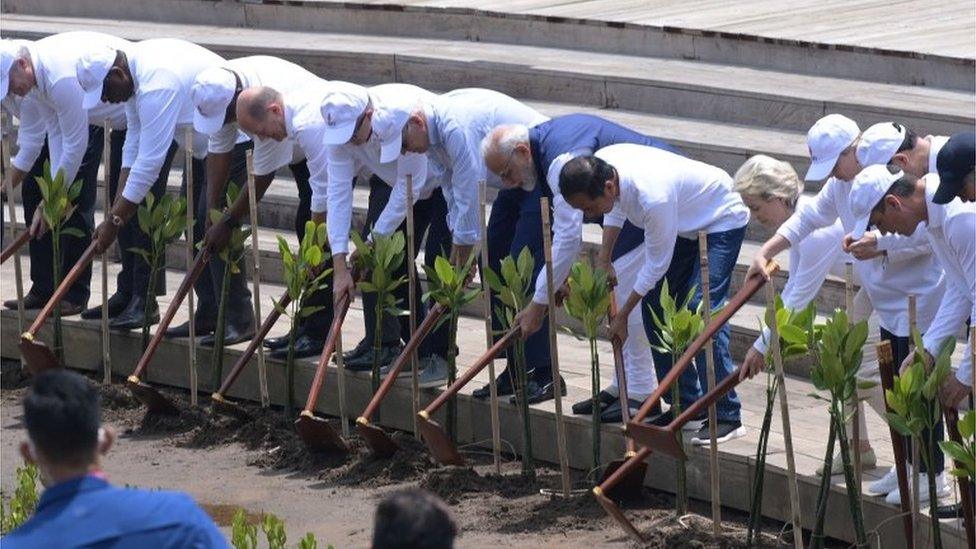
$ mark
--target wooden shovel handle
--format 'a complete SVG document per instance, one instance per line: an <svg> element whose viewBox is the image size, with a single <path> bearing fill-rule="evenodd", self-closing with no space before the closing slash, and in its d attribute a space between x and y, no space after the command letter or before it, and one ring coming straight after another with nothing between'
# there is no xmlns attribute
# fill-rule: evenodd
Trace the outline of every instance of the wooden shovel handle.
<svg viewBox="0 0 976 549"><path fill-rule="evenodd" d="M914 523L911 513L910 492L907 465L907 459L905 455L905 442L903 436L889 424L889 428L892 444L896 469L896 476L901 497L900 505L903 512L903 527L905 538L909 543L909 547L914 547ZM887 413L892 411L887 401L887 391L893 388L894 380L894 360L890 342L883 341L875 345L879 366L879 375L883 392L885 396L885 406Z"/></svg>
<svg viewBox="0 0 976 549"><path fill-rule="evenodd" d="M629 395L628 397L626 374L623 359L622 346L618 339L614 338L611 341L614 358L614 366L617 379L617 383L623 424L626 425L630 420ZM610 319L615 318L618 313L618 309L615 292L611 291L610 300ZM635 451L635 442L629 437L625 437L627 453Z"/></svg>
<svg viewBox="0 0 976 549"><path fill-rule="evenodd" d="M336 346L337 341L341 332L342 324L350 306L350 302L348 298L344 298L340 303L332 324L328 333L326 341L319 359L303 413L312 413L316 404L321 390L324 384L329 362Z"/></svg>
<svg viewBox="0 0 976 549"><path fill-rule="evenodd" d="M436 304L430 311L395 361L391 369L361 415L364 419L369 420L378 407L385 396L391 389L404 365L409 361L416 351L420 344L428 335L447 309L440 304Z"/></svg>
<svg viewBox="0 0 976 549"><path fill-rule="evenodd" d="M64 297L74 283L93 260L96 254L97 244L96 240L92 242L65 277L59 286L35 319L28 330L28 334L33 337L52 313L55 307Z"/></svg>
<svg viewBox="0 0 976 549"><path fill-rule="evenodd" d="M3 263L12 256L25 244L30 240L30 235L29 231L24 231L6 247L5 247L0 255L0 263Z"/></svg>
<svg viewBox="0 0 976 549"><path fill-rule="evenodd" d="M205 267L211 256L210 252L204 249L197 252L191 271L187 273L160 322L155 332L131 377L140 378L146 369L158 347L161 343L169 326L187 295L192 289L194 284L203 272ZM190 342L192 346L196 342Z"/></svg>
<svg viewBox="0 0 976 549"><path fill-rule="evenodd" d="M457 393L494 359L503 350L513 343L520 333L519 329L516 327L511 329L501 338L471 367L458 379L423 410L418 413L426 419L443 405L450 398Z"/></svg>
<svg viewBox="0 0 976 549"><path fill-rule="evenodd" d="M692 362L695 356L707 343L751 297L761 289L766 283L767 278L780 269L778 263L772 260L767 263L764 272L766 276L756 275L746 280L741 288L729 301L723 309L712 317L711 321L704 330L692 343L671 369L655 390L643 404L632 420L637 422L642 421L659 402L662 397L678 379Z"/></svg>
<svg viewBox="0 0 976 549"><path fill-rule="evenodd" d="M237 361L217 392L221 396L225 395L240 374L246 366L273 326L280 317L281 313L278 307L273 307L271 311L263 322L254 338L252 338L242 355ZM287 291L279 300L278 305L282 308L287 307L291 300L290 296Z"/></svg>

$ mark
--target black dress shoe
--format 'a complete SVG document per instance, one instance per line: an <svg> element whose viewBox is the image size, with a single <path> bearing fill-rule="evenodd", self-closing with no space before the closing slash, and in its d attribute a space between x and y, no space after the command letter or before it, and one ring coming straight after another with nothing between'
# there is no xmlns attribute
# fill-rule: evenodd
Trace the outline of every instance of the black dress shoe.
<svg viewBox="0 0 976 549"><path fill-rule="evenodd" d="M357 344L352 350L344 352L342 356L344 364L357 361L366 353L371 350L372 343L365 338L358 342ZM335 362L335 357L333 357L333 362Z"/></svg>
<svg viewBox="0 0 976 549"><path fill-rule="evenodd" d="M115 317L121 313L125 308L130 300L130 296L118 293L114 293L108 300L108 311L110 319ZM81 313L81 318L87 320L101 319L102 313L102 308L100 305L87 309Z"/></svg>
<svg viewBox="0 0 976 549"><path fill-rule="evenodd" d="M262 344L265 348L273 351L284 348L289 344L290 334L284 334L286 335L275 337L269 338L265 338Z"/></svg>
<svg viewBox="0 0 976 549"><path fill-rule="evenodd" d="M593 398L588 398L572 405L572 413L576 415L591 415L593 410ZM601 411L611 404L620 401L618 397L612 395L606 391L601 390L597 396L598 403Z"/></svg>
<svg viewBox="0 0 976 549"><path fill-rule="evenodd" d="M496 385L497 395L500 397L514 394L514 385L513 381L514 371L507 368L496 377ZM480 399L486 399L490 397L490 384L487 384L473 392L473 397ZM533 371L531 371L526 375L531 376Z"/></svg>
<svg viewBox="0 0 976 549"><path fill-rule="evenodd" d="M77 315L81 313L85 308L83 305L70 302L65 300L60 303L61 311L60 313L62 317L67 317Z"/></svg>
<svg viewBox="0 0 976 549"><path fill-rule="evenodd" d="M368 372L372 370L374 350L370 348L368 351L356 359L344 364L345 368L351 371L362 372ZM395 361L402 351L402 347L399 343L395 345L389 345L381 347L379 351L379 359L378 363L380 368Z"/></svg>
<svg viewBox="0 0 976 549"><path fill-rule="evenodd" d="M964 517L962 505L961 503L953 503L955 504L946 505L937 507L936 514L937 518L942 520L953 519L963 519Z"/></svg>
<svg viewBox="0 0 976 549"><path fill-rule="evenodd" d="M109 322L109 328L117 330L126 330L141 329L143 325L146 300L142 297L138 297L134 296L123 311ZM149 310L149 325L158 323L160 318L158 307L154 299Z"/></svg>
<svg viewBox="0 0 976 549"><path fill-rule="evenodd" d="M229 325L225 327L223 346L228 346L252 339L255 335L255 328L253 322L246 325L240 326ZM215 346L215 334L212 333L199 339L199 344L204 346L211 347Z"/></svg>
<svg viewBox="0 0 976 549"><path fill-rule="evenodd" d="M206 321L197 318L195 325L195 334L197 338L213 333L215 329L215 322L211 320ZM165 338L189 338L189 321L174 327L168 328L165 333Z"/></svg>
<svg viewBox="0 0 976 549"><path fill-rule="evenodd" d="M528 382L526 390L527 401L530 405L539 403L550 400L554 398L554 391L555 383L551 381L547 382L541 382L533 379ZM561 396L566 396L567 392L565 382L560 376ZM510 399L510 403L514 404L518 404L518 395L513 395Z"/></svg>
<svg viewBox="0 0 976 549"><path fill-rule="evenodd" d="M614 401L603 409L600 415L600 423L621 423L623 420L619 397L614 400ZM628 398L628 403L630 411L630 416L632 417L640 407L642 403L637 400Z"/></svg>
<svg viewBox="0 0 976 549"><path fill-rule="evenodd" d="M24 296L23 303L25 310L34 310L43 308L46 304L49 298L44 298L32 292L28 292L28 294ZM4 308L16 310L18 307L19 301L15 299L3 301Z"/></svg>
<svg viewBox="0 0 976 549"><path fill-rule="evenodd" d="M300 335L295 341L293 358L304 358L321 355L324 345L324 341L318 338L314 338L308 335ZM288 355L288 347L287 342L284 347L273 350L270 355L273 359L286 360Z"/></svg>

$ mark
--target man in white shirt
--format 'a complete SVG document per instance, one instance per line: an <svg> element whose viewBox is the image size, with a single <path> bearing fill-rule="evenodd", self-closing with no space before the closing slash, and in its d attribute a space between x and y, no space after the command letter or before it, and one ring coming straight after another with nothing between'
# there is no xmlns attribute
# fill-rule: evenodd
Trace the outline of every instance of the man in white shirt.
<svg viewBox="0 0 976 549"><path fill-rule="evenodd" d="M85 233L83 240L89 239L94 226L94 210L98 170L103 148L103 125L106 121L114 129L125 128L123 107L102 104L88 113L82 105L83 92L75 74L75 63L83 52L97 45L113 44L117 47L126 47L126 41L95 32L70 32L47 37L35 42L4 40L0 50L10 67L2 72L4 98L8 92L20 99L16 115L22 120L18 137L19 152L12 160L6 188L13 188L26 179L23 191L23 203L26 221L34 237L29 244L32 287L24 298L25 309L42 308L54 290L52 237L37 210L42 200L40 189L35 178L43 175L45 162L49 160L52 177L62 170L68 184L80 179L82 184L75 211L65 226ZM79 314L89 299L90 265L71 288L61 304L62 315ZM76 237L63 238L61 263L62 275L72 268L84 250L84 245L71 245ZM4 302L8 308L17 308L16 301Z"/></svg>
<svg viewBox="0 0 976 549"><path fill-rule="evenodd" d="M321 105L321 116L327 121L329 238L335 257L334 300L352 296L352 279L348 266L348 240L351 227L353 182L357 173L371 172L368 208L363 238L367 238L374 234L386 235L405 230L407 176L413 177L415 242L418 251L426 233L425 262L432 267L437 256L449 254L448 208L442 192L433 181L443 169L429 162L426 153L402 153L398 140L404 121L414 109L433 100L435 95L418 87L406 84L385 84L368 88L356 86L352 94L335 96ZM418 350L421 369L419 380L420 387L432 387L444 384L448 376L446 357L449 338L446 324L427 336ZM374 293L364 292L365 337L345 358L345 366L354 371L368 371L372 365L374 351L372 347L376 323ZM401 342L410 338L409 320L384 314L379 362L388 366L400 353ZM403 285L394 292L394 298L406 306L409 288ZM409 265L403 264L392 276L406 276ZM416 300L423 307L422 292L418 286Z"/></svg>
<svg viewBox="0 0 976 549"><path fill-rule="evenodd" d="M710 299L714 308L722 306L727 296L737 258L749 219L749 212L738 194L733 191L731 178L721 169L655 148L630 144L620 144L604 148L592 156L576 157L565 164L560 175L560 191L567 202L590 218L604 215L604 228L621 227L625 219L644 230L643 263L630 293L621 304L618 315L611 322L607 335L625 343L628 337L627 323L630 312L642 304L646 295L666 277L670 286L675 284L678 296L684 296L700 276L697 237L699 230L708 233ZM720 442L744 435L738 397L732 390L717 403L717 428ZM696 368L685 371L678 381L681 404L686 407L702 396L707 371L701 360L696 362ZM726 325L715 336L716 378L718 383L734 371L728 348L729 329ZM709 438L703 415L685 427L690 430L699 429L696 438L704 441ZM649 314L645 314L645 332L651 342L659 338ZM667 374L672 364L655 363L659 378ZM657 418L656 423L669 423L675 415L670 411ZM604 238L604 246L613 246L612 238ZM699 299L693 299L692 308L697 306Z"/></svg>
<svg viewBox="0 0 976 549"><path fill-rule="evenodd" d="M219 56L195 44L175 39L150 39L134 45L126 51L108 47L97 49L83 56L77 66L78 79L85 92L85 106L91 108L100 102L125 103L128 130L123 148L121 196L117 197L111 212L96 230L95 238L100 250L106 249L117 237L120 227L135 214L137 208L162 172L167 172L174 152L172 142L182 143L185 138L184 129L193 122L193 106L189 92L197 74L206 69L220 65L224 61ZM209 276L201 276L194 287L199 299L195 315L200 344L213 345L224 264L215 256L209 264ZM250 293L242 272L231 276L224 341L228 345L249 339L254 333L253 309L250 304ZM205 174L206 136L192 131L194 158L194 203L198 205L193 233L197 242L202 238L208 215L206 208L206 178ZM134 314L130 319L132 328L143 319ZM235 176L239 185L243 183L245 173L239 171ZM177 329L172 335L185 335Z"/></svg>
<svg viewBox="0 0 976 549"><path fill-rule="evenodd" d="M240 135L236 109L239 96L244 89L265 85L276 86L288 93L322 80L299 65L274 57L264 56L251 56L230 60L220 66L207 69L197 75L191 91L194 108L194 126L196 131L209 136L208 150L207 199L210 209L220 209L220 198L224 193L224 183L232 170L233 152ZM292 139L279 140L255 137L253 155L256 201L260 199L273 182L277 170L287 166L295 179L299 199L294 228L299 240L305 236L305 224L311 217L311 190L304 152ZM305 300L305 306L323 308L300 320L295 335L294 356L300 358L320 355L328 327L333 321L331 291L328 285ZM232 229L240 224L249 210L248 190L246 186L220 222L211 224L203 238L204 245L216 254L226 246ZM287 358L289 333L279 337L266 339L262 344L273 351L270 356L281 359Z"/></svg>

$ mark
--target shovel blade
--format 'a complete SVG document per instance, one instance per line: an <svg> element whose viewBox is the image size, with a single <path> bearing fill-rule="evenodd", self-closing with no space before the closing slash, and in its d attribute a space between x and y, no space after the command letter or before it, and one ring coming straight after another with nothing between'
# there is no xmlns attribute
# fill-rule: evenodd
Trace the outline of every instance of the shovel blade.
<svg viewBox="0 0 976 549"><path fill-rule="evenodd" d="M642 543L646 540L633 524L626 517L621 510L613 501L603 494L601 488L597 487L593 489L594 496L603 509L631 536L637 541Z"/></svg>
<svg viewBox="0 0 976 549"><path fill-rule="evenodd" d="M453 442L449 439L441 426L435 421L419 416L418 419L418 428L423 438L435 460L444 465L463 465L464 461Z"/></svg>
<svg viewBox="0 0 976 549"><path fill-rule="evenodd" d="M391 458L399 448L395 442L381 429L364 421L362 422L357 422L357 430L375 456L385 459Z"/></svg>
<svg viewBox="0 0 976 549"><path fill-rule="evenodd" d="M54 369L59 367L59 362L51 349L42 342L35 339L22 336L19 345L20 350L29 371L33 375L37 375L48 370Z"/></svg>
<svg viewBox="0 0 976 549"><path fill-rule="evenodd" d="M641 445L660 453L666 454L682 460L686 459L686 455L684 450L676 435L676 428L664 428L656 426L637 423L631 423L627 425L627 434L636 442Z"/></svg>
<svg viewBox="0 0 976 549"><path fill-rule="evenodd" d="M148 384L141 381L134 376L130 376L127 382L127 386L132 394L147 406L149 413L161 415L179 415L179 410L165 397L157 390Z"/></svg>
<svg viewBox="0 0 976 549"><path fill-rule="evenodd" d="M304 410L295 422L296 430L308 449L317 452L346 452L348 448L340 436L327 420L314 416L310 411Z"/></svg>
<svg viewBox="0 0 976 549"><path fill-rule="evenodd" d="M647 463L642 461L627 473L623 478L612 487L606 490L607 495L614 500L618 500L632 501L640 498L642 492L643 484L647 468ZM609 476L627 462L627 458L620 458L612 461L605 469L602 477L600 483L603 484Z"/></svg>
<svg viewBox="0 0 976 549"><path fill-rule="evenodd" d="M238 419L244 421L250 420L251 416L243 407L231 401L226 399L218 393L211 394L211 404L214 411L222 415Z"/></svg>

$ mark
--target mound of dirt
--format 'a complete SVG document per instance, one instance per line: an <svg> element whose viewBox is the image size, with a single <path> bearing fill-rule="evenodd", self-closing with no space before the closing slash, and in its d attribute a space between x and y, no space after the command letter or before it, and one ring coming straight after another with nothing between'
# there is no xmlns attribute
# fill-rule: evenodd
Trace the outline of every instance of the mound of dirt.
<svg viewBox="0 0 976 549"><path fill-rule="evenodd" d="M395 432L391 437L400 448L391 459L378 458L368 451L361 451L354 455L350 461L332 469L322 472L318 477L325 482L340 485L349 485L363 487L376 487L418 480L428 471L437 467L429 455L425 446L411 435ZM358 436L352 439L359 441Z"/></svg>

